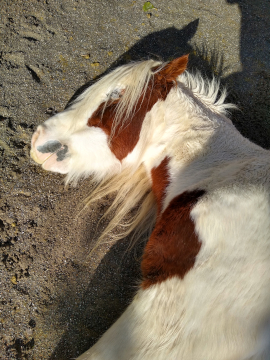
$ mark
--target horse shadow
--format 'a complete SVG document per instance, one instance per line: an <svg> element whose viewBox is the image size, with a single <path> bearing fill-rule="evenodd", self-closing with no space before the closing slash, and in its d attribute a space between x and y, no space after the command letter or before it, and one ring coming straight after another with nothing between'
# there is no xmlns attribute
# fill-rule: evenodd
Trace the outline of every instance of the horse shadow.
<svg viewBox="0 0 270 360"><path fill-rule="evenodd" d="M56 312L56 316L64 328L68 322L68 327L54 351L49 358L51 360L74 359L94 344L98 339L115 321L124 311L130 302L138 288L138 279L140 279L140 258L144 247L142 241L129 251L126 251L130 244L130 239L126 238L116 243L106 254L100 262L93 276L89 278L88 286L78 295L76 286L70 287L68 292L59 297ZM88 270L83 266L78 265L74 270L74 277L80 278L80 272Z"/></svg>
<svg viewBox="0 0 270 360"><path fill-rule="evenodd" d="M226 0L230 4L237 4L241 13L240 52L240 58L242 66L242 71L234 73L226 77L223 81L231 90L231 97L232 101L236 102L240 111L232 113L232 119L234 124L245 137L265 148L270 148L270 53L269 49L270 29L270 9L269 2L262 0L255 1L251 0Z"/></svg>
<svg viewBox="0 0 270 360"><path fill-rule="evenodd" d="M99 264L94 274L90 279L87 286L76 300L67 294L62 294L63 299L68 299L68 306L63 306L60 300L57 310L58 315L63 313L63 317L72 319L49 359L63 359L74 358L92 346L97 340L114 322L123 312L130 302L136 291L140 274L140 260L143 250L143 243L137 243L131 251L126 251L131 240L127 238L117 242L106 254ZM199 24L199 18L180 30L173 27L157 32L148 35L137 43L127 52L118 58L104 73L77 90L68 103L67 107L88 87L102 76L116 67L128 62L152 58L165 61L190 53L189 69L199 69L205 76L212 77L213 71L217 77L221 77L224 69L223 55L216 49L209 50L206 46L196 47L189 44L196 32ZM250 58L246 59L246 54L253 49L248 43L249 27L248 23L252 15L249 11L253 9L252 0L237 0L242 11L241 58L243 65L243 72L233 74L221 80L222 84L229 87L231 94L229 98L239 106L240 111L234 111L231 116L232 120L237 128L247 137L265 147L270 147L270 119L268 113L268 120L263 117L265 109L254 108L254 104L258 99L259 95L254 95L252 102L243 95L250 91L250 87L246 83L246 76L247 72L257 94L261 94L260 81L262 76L269 76L266 72L250 71L249 66ZM270 106L270 94L264 94L259 103L265 103ZM253 116L259 116L258 122L263 127L259 130L254 124ZM92 229L86 224L87 231L91 234ZM69 288L69 295L77 289ZM76 269L77 272L83 271L83 267ZM268 33L270 20L266 26ZM94 240L89 236L89 243ZM232 4L234 0L226 0ZM252 53L253 59L256 54Z"/></svg>
<svg viewBox="0 0 270 360"><path fill-rule="evenodd" d="M132 46L128 51L123 54L115 61L102 73L97 76L77 89L66 105L66 109L75 101L78 96L84 92L88 87L92 85L101 78L119 66L126 64L126 63L152 59L159 61L169 61L173 59L184 55L189 54L189 59L188 66L189 70L199 71L205 76L212 79L213 73L220 78L222 77L224 69L224 55L216 48L208 49L206 45L197 46L193 45L191 46L189 42L195 35L199 25L199 19L196 19L180 30L174 27L167 28L163 30L149 34Z"/></svg>
<svg viewBox="0 0 270 360"><path fill-rule="evenodd" d="M140 40L126 52L124 53L117 59L102 73L79 88L74 94L68 102L67 107L86 89L105 75L117 67L125 64L131 61L139 61L151 59L163 61L168 61L179 56L190 53L194 50L188 42L192 39L196 32L199 24L199 19L196 19L180 30L174 27L167 28L163 30L149 34Z"/></svg>

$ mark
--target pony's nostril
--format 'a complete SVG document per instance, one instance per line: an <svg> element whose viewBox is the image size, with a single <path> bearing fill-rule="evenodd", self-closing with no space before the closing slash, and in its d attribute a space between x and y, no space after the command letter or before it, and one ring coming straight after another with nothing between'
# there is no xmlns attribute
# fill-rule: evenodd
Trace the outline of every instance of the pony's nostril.
<svg viewBox="0 0 270 360"><path fill-rule="evenodd" d="M67 145L63 145L59 151L58 150L56 154L57 156L56 162L57 161L63 161L65 159L68 152L68 147Z"/></svg>
<svg viewBox="0 0 270 360"><path fill-rule="evenodd" d="M34 161L42 165L52 154L60 152L59 157L60 161L66 157L67 150L58 140L54 139L50 139L50 133L48 132L46 127L42 125L43 126L39 126L35 132L32 137L31 144L31 148L30 155Z"/></svg>
<svg viewBox="0 0 270 360"><path fill-rule="evenodd" d="M60 149L62 146L62 144L57 140L50 140L45 143L45 144L38 146L37 145L37 150L42 153L53 153Z"/></svg>

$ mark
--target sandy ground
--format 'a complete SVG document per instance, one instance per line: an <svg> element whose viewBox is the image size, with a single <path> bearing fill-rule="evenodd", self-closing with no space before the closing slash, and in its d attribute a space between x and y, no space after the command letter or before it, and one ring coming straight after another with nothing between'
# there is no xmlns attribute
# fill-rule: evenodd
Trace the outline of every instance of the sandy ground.
<svg viewBox="0 0 270 360"><path fill-rule="evenodd" d="M185 53L191 53L190 68L198 67L208 74L222 75L222 81L230 90L230 99L237 103L241 111L231 114L235 125L248 138L266 148L270 148L270 3L266 0L245 0L241 1L223 0L171 0L151 2L156 8L144 13L142 8L145 1L115 0L106 1L60 0L0 0L0 133L0 191L0 359L72 359L92 345L123 311L132 298L140 277L139 260L142 250L142 244L127 252L129 238L114 245L101 245L87 262L87 257L104 223L96 230L97 223L111 199L102 200L76 219L82 201L91 191L91 180L82 181L77 188L64 187L62 176L46 172L34 164L29 155L31 136L36 126L50 116L50 112L63 110L67 103L91 80L120 63L151 57L167 60Z"/></svg>

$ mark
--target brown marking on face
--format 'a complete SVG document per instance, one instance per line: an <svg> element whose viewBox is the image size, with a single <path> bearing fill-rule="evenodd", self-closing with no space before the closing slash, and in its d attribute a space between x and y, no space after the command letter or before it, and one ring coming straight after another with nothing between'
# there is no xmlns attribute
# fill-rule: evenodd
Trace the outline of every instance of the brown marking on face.
<svg viewBox="0 0 270 360"><path fill-rule="evenodd" d="M166 189L170 183L169 178L168 167L169 161L169 157L165 157L159 165L151 170L152 184L152 190L154 194L157 203L158 211L158 216L161 214L162 206L163 201Z"/></svg>
<svg viewBox="0 0 270 360"><path fill-rule="evenodd" d="M146 90L145 94L140 97L132 113L131 117L127 119L123 127L123 120L119 122L119 124L115 129L114 134L110 140L109 146L111 150L120 161L124 159L134 148L138 142L143 121L146 115L152 108L158 100L165 100L171 89L175 85L176 79L186 68L188 59L187 55L169 62L163 69L154 74ZM116 100L106 105L104 110L105 103L102 103L89 119L88 122L88 126L92 126L99 127L110 137L112 130L115 114L116 106L120 100ZM125 114L123 114L123 118L125 118Z"/></svg>
<svg viewBox="0 0 270 360"><path fill-rule="evenodd" d="M196 190L191 192L185 192L173 199L160 218L157 222L144 251L141 267L143 277L142 288L145 289L157 283L164 281L169 278L176 276L183 279L186 273L194 266L197 255L201 247L201 243L198 239L193 221L190 216L190 212L200 197L204 195L205 190Z"/></svg>

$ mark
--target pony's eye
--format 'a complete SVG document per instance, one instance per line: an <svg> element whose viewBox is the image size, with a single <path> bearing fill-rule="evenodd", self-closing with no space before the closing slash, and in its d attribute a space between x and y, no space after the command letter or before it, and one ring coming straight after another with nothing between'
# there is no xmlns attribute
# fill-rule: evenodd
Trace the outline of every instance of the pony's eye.
<svg viewBox="0 0 270 360"><path fill-rule="evenodd" d="M110 99L115 100L116 100L122 97L123 93L123 89L116 89L114 90L109 94L108 95Z"/></svg>

